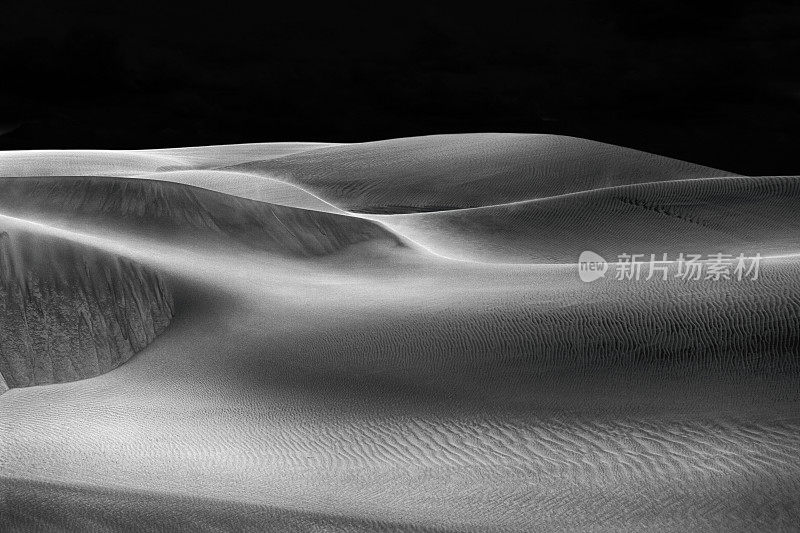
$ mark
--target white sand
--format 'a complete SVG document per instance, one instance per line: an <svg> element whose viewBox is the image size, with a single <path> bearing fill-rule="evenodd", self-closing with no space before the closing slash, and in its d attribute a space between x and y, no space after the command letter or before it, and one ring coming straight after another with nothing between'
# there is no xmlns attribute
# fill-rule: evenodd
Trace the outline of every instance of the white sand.
<svg viewBox="0 0 800 533"><path fill-rule="evenodd" d="M793 178L717 179L728 174L614 147L558 138L489 135L414 139L317 148L278 157L270 146L239 151L213 147L191 149L201 171L164 169L111 154L99 163L86 154L55 153L52 159L96 169L98 175L130 178L0 178L0 223L125 257L164 275L173 291L176 318L170 328L131 360L111 372L87 380L10 390L0 395L0 527L81 528L87 519L111 529L138 523L154 528L216 528L354 530L674 530L789 529L800 520L800 393L799 382L800 265L794 258L765 261L759 283L580 282L571 253L587 243L601 243L605 250L669 246L665 253L700 245L799 251ZM426 207L443 202L462 210L396 215L334 214L358 206ZM2 176L26 175L25 154L0 155ZM254 159L234 169L210 168L218 151ZM472 188L477 169L493 169L496 187ZM645 206L615 201L603 187L621 187ZM41 168L57 169L49 154L30 155ZM552 197L509 207L462 208ZM178 151L165 149L145 157L178 158Z"/></svg>

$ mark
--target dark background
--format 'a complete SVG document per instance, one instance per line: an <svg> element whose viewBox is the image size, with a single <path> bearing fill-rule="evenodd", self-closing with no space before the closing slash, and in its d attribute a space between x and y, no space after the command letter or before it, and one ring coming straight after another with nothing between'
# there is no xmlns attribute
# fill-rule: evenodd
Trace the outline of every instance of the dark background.
<svg viewBox="0 0 800 533"><path fill-rule="evenodd" d="M490 2L443 7L419 7L399 2L362 6L260 3L255 7L220 1L213 6L171 1L91 4L29 0L0 6L0 149L67 148L144 148L265 141L359 141L437 133L493 131L558 133L605 141L747 174L800 174L800 6L778 1L742 2L561 1L528 3L524 10Z"/></svg>

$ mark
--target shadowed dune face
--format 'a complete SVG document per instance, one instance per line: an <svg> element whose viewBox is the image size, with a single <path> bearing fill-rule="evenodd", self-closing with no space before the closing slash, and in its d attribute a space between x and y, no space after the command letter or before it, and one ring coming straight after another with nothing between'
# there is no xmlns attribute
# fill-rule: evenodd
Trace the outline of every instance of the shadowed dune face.
<svg viewBox="0 0 800 533"><path fill-rule="evenodd" d="M26 313L70 330L45 335L49 339L88 338L69 312L55 320L49 306L67 306L92 286L105 322L137 324L134 309L170 309L171 325L126 363L91 379L7 390L0 401L0 530L125 529L132 523L155 530L250 530L529 531L792 530L800 520L800 332L800 263L797 236L798 181L790 177L743 177L584 140L543 136L469 134L325 147L257 145L148 151L140 156L174 159L184 166L122 164L112 157L107 169L84 153L12 154L52 170L53 177L14 177L0 162L0 228L9 234L2 261L11 292L0 301L16 305L23 286L48 287ZM689 282L683 279L580 282L575 261L585 248L614 259L617 253L757 253L789 256L764 259L758 280ZM0 324L0 350L18 345L22 328ZM76 169L93 167L99 176L57 176L62 156ZM89 340L69 353L95 353ZM121 338L151 339L120 327Z"/></svg>
<svg viewBox="0 0 800 533"><path fill-rule="evenodd" d="M0 489L9 496L0 502L0 525L5 531L82 530L88 521L101 531L127 530L134 523L137 531L222 531L230 529L231 524L236 524L236 529L242 531L275 531L304 533L310 531L330 531L375 533L411 531L421 533L443 531L439 529L351 517L271 508L242 502L181 497L170 493L134 492L38 483L30 483L0 479ZM69 510L65 513L65 503Z"/></svg>
<svg viewBox="0 0 800 533"><path fill-rule="evenodd" d="M184 184L256 201L297 208L345 215L349 213L333 205L294 185L270 178L257 176L240 172L233 172L214 170L194 170L161 172L137 175L137 178Z"/></svg>
<svg viewBox="0 0 800 533"><path fill-rule="evenodd" d="M378 240L397 246L403 244L396 236L375 223L357 218L319 211L265 203L165 181L91 177L56 177L52 178L0 178L0 206L6 214L50 218L90 224L101 222L149 233L188 230L217 234L262 250L297 256L326 255L360 242Z"/></svg>
<svg viewBox="0 0 800 533"><path fill-rule="evenodd" d="M22 387L70 381L96 376L117 367L149 344L169 326L173 313L172 297L162 278L132 262L82 246L13 230L0 233L0 370L8 387Z"/></svg>

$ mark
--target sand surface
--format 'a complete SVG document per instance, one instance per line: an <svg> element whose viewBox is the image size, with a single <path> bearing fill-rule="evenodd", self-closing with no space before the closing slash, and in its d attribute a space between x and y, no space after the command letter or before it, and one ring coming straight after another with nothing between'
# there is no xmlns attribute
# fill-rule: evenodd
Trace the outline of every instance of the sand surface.
<svg viewBox="0 0 800 533"><path fill-rule="evenodd" d="M8 246L33 272L73 280L86 264L123 263L119 278L133 295L160 285L172 321L125 362L93 377L27 387L14 387L0 395L0 530L140 530L495 531L792 530L800 521L800 230L798 177L746 177L591 141L553 136L488 134L401 139L351 145L265 144L138 151L49 151L0 153L0 232L24 236ZM587 248L613 261L617 253L762 253L760 279L722 282L670 279L580 281L576 261ZM16 328L3 328L0 361L7 359ZM59 346L71 346L86 335L74 328L61 334ZM69 356L79 361L88 351L74 348ZM49 298L38 306L47 315Z"/></svg>

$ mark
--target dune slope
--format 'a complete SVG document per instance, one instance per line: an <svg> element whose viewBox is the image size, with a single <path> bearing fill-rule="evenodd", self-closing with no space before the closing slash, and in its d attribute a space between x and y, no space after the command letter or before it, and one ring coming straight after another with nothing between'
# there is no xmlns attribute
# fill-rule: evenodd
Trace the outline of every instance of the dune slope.
<svg viewBox="0 0 800 533"><path fill-rule="evenodd" d="M614 261L619 254L641 254L646 262L653 253L658 260L666 252L673 260L681 253L707 253L780 255L800 252L800 221L796 208L800 199L800 178L792 176L778 177L738 177L669 181L620 186L541 199L476 208L400 215L374 215L370 218L444 256L464 260L500 263L575 263L583 250L591 250Z"/></svg>
<svg viewBox="0 0 800 533"><path fill-rule="evenodd" d="M257 159L261 160L285 156L309 150L337 145L317 143L255 143L251 144L144 150L50 150L8 151L0 153L0 177L82 176L128 176L140 173L197 169L210 169L244 163Z"/></svg>
<svg viewBox="0 0 800 533"><path fill-rule="evenodd" d="M235 240L257 248L281 254L300 255L323 255L362 241L380 239L400 244L400 240L392 233L369 221L322 211L265 203L172 182L137 179L62 176L43 178L0 178L0 209L7 214L40 219L52 219L90 224L100 221L148 234L173 233L189 228Z"/></svg>
<svg viewBox="0 0 800 533"><path fill-rule="evenodd" d="M474 207L527 200L605 187L657 181L732 175L725 172L616 146L576 138L547 135L493 134L447 135L390 140L332 147L265 160L238 164L227 169L261 174L294 183L347 210L368 213L401 213Z"/></svg>
<svg viewBox="0 0 800 533"><path fill-rule="evenodd" d="M566 138L489 134L421 138L281 151L273 145L154 151L153 157L183 159L183 168L134 164L124 177L117 163L97 167L95 176L58 174L60 154L29 154L38 165L54 169L51 177L6 174L0 181L0 230L18 236L13 248L46 279L83 279L82 258L97 254L98 273L113 258L126 278L155 276L170 291L171 325L123 365L89 379L7 390L0 399L0 530L126 529L132 522L151 530L583 531L792 530L800 520L800 331L800 259L797 254L797 181L790 177L743 177L599 143ZM590 284L580 281L575 260L584 248L610 256L633 252L762 253L759 279L693 281L676 277L673 264L666 279L616 280L612 272ZM15 341L19 328L1 329Z"/></svg>

